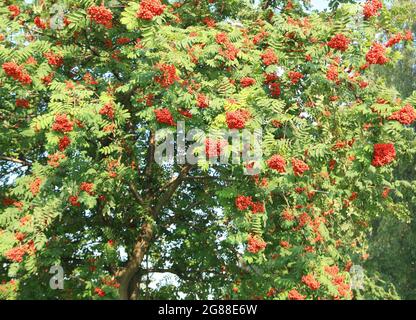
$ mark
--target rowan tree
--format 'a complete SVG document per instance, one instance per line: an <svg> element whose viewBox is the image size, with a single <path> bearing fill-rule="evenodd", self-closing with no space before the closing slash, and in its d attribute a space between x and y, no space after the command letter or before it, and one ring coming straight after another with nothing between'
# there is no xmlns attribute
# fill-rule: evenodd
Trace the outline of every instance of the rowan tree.
<svg viewBox="0 0 416 320"><path fill-rule="evenodd" d="M127 1L76 0L54 1L44 0L31 4L21 1L3 1L0 7L0 58L1 134L0 281L0 297L10 299L66 299L221 298L308 299L397 298L393 287L367 271L363 289L351 290L349 269L354 265L363 265L367 257L367 240L373 219L387 214L409 220L407 202L400 198L415 191L414 181L394 180L393 169L407 164L416 151L414 130L409 126L416 120L414 96L403 102L396 91L366 75L377 65L394 64L400 57L390 48L395 45L413 46L413 33L407 30L393 34L391 40L379 39L379 31L392 32L385 18L389 13L380 0L369 0L363 4L346 4L325 13L310 12L308 1L284 1L204 0L170 2L155 0ZM206 132L227 129L262 129L263 160L215 165L206 158L194 163L155 163L156 133L175 134L179 122ZM65 272L65 289L51 290L49 268L60 264ZM151 290L148 278L158 272L176 274L176 280ZM216 146L215 156L231 151L230 141L201 141ZM247 173L252 167L259 171L255 176Z"/></svg>

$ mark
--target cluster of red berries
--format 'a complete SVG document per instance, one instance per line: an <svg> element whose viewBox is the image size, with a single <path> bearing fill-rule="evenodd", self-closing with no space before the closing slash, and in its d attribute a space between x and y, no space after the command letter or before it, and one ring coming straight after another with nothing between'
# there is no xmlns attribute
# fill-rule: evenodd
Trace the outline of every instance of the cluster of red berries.
<svg viewBox="0 0 416 320"><path fill-rule="evenodd" d="M416 119L416 112L414 108L409 104L407 104L401 109L393 113L388 119L391 120L395 120L405 125L409 125L413 123Z"/></svg>
<svg viewBox="0 0 416 320"><path fill-rule="evenodd" d="M305 76L302 73L294 71L290 71L288 74L289 79L290 79L292 84L296 84Z"/></svg>
<svg viewBox="0 0 416 320"><path fill-rule="evenodd" d="M374 149L372 163L373 166L378 167L383 166L390 163L395 159L396 155L396 151L394 145L390 143L384 144L380 143L374 145Z"/></svg>
<svg viewBox="0 0 416 320"><path fill-rule="evenodd" d="M32 181L29 187L30 190L33 196L36 196L40 191L40 189L42 181L40 178L37 178L33 181Z"/></svg>
<svg viewBox="0 0 416 320"><path fill-rule="evenodd" d="M39 17L35 17L34 22L37 27L41 29L46 29L47 26L45 22Z"/></svg>
<svg viewBox="0 0 416 320"><path fill-rule="evenodd" d="M289 209L285 209L281 214L282 219L285 221L293 221L295 218L293 214L291 213Z"/></svg>
<svg viewBox="0 0 416 320"><path fill-rule="evenodd" d="M391 190L390 188L386 187L383 189L382 196L385 200L387 197L388 197Z"/></svg>
<svg viewBox="0 0 416 320"><path fill-rule="evenodd" d="M253 214L260 213L264 213L265 211L265 207L263 202L253 202L251 205L251 211Z"/></svg>
<svg viewBox="0 0 416 320"><path fill-rule="evenodd" d="M3 198L2 201L2 205L7 207L8 206L14 205L18 202L17 201L11 198L5 197L7 198Z"/></svg>
<svg viewBox="0 0 416 320"><path fill-rule="evenodd" d="M339 80L338 77L339 75L338 70L338 66L334 64L331 64L328 68L327 70L326 77L329 81L337 82Z"/></svg>
<svg viewBox="0 0 416 320"><path fill-rule="evenodd" d="M16 99L15 105L17 106L15 107L29 108L30 103L29 102L27 99Z"/></svg>
<svg viewBox="0 0 416 320"><path fill-rule="evenodd" d="M27 223L32 219L30 215L27 215L23 217L20 220L20 226L25 226L26 224Z"/></svg>
<svg viewBox="0 0 416 320"><path fill-rule="evenodd" d="M396 44L403 40L403 37L401 33L399 33L395 35L390 38L385 45L387 47L391 47Z"/></svg>
<svg viewBox="0 0 416 320"><path fill-rule="evenodd" d="M48 165L54 168L58 168L60 164L60 161L66 158L65 155L59 152L56 153L48 155L48 162L47 160Z"/></svg>
<svg viewBox="0 0 416 320"><path fill-rule="evenodd" d="M226 34L224 33L218 33L215 37L216 42L219 44L225 44L229 42L229 40Z"/></svg>
<svg viewBox="0 0 416 320"><path fill-rule="evenodd" d="M317 290L320 288L320 284L315 278L312 274L308 274L308 275L303 276L301 280L306 285L312 290Z"/></svg>
<svg viewBox="0 0 416 320"><path fill-rule="evenodd" d="M9 12L10 10L11 16L13 18L17 17L20 13L20 8L18 6L14 5L11 5L9 6L8 7Z"/></svg>
<svg viewBox="0 0 416 320"><path fill-rule="evenodd" d="M233 61L234 60L237 58L237 53L238 55L239 51L232 43L229 43L225 49L220 48L219 53L222 56L228 59Z"/></svg>
<svg viewBox="0 0 416 320"><path fill-rule="evenodd" d="M256 45L259 43L268 36L268 33L264 30L261 31L254 36L253 40L253 44Z"/></svg>
<svg viewBox="0 0 416 320"><path fill-rule="evenodd" d="M83 191L84 191L90 195L94 194L93 193L94 185L93 183L83 182L82 182L80 186L80 190Z"/></svg>
<svg viewBox="0 0 416 320"><path fill-rule="evenodd" d="M274 73L265 73L264 75L265 79L264 82L265 84L269 84L274 82L278 80L280 78Z"/></svg>
<svg viewBox="0 0 416 320"><path fill-rule="evenodd" d="M75 207L79 207L80 205L79 200L78 202L78 197L76 196L70 196L69 199L68 198L70 204Z"/></svg>
<svg viewBox="0 0 416 320"><path fill-rule="evenodd" d="M385 56L386 52L385 48L382 44L378 43L374 43L366 55L366 60L368 64L379 64L381 65L386 63L390 60Z"/></svg>
<svg viewBox="0 0 416 320"><path fill-rule="evenodd" d="M229 129L244 129L247 121L249 120L251 116L250 112L244 109L239 109L235 111L226 112L226 122Z"/></svg>
<svg viewBox="0 0 416 320"><path fill-rule="evenodd" d="M280 83L274 82L270 84L269 83L269 88L271 96L276 98L280 96L281 92L281 88Z"/></svg>
<svg viewBox="0 0 416 320"><path fill-rule="evenodd" d="M264 65L268 66L279 63L278 62L278 59L273 49L269 48L261 55L261 58L263 62Z"/></svg>
<svg viewBox="0 0 416 320"><path fill-rule="evenodd" d="M310 169L308 165L303 161L299 159L294 158L293 160L292 158L292 165L293 171L295 176L301 176L304 172L309 170Z"/></svg>
<svg viewBox="0 0 416 320"><path fill-rule="evenodd" d="M52 81L54 77L54 73L51 73L41 79L42 83L46 85L49 85Z"/></svg>
<svg viewBox="0 0 416 320"><path fill-rule="evenodd" d="M112 22L113 16L111 10L107 9L105 6L101 5L102 6L93 6L88 8L87 10L90 20L102 25L106 28L108 29L112 28Z"/></svg>
<svg viewBox="0 0 416 320"><path fill-rule="evenodd" d="M297 217L298 221L298 225L296 229L297 230L299 230L305 226L310 224L311 220L312 220L308 213L304 212L299 216Z"/></svg>
<svg viewBox="0 0 416 320"><path fill-rule="evenodd" d="M349 299L352 295L351 289L349 284L345 283L345 276L339 274L339 270L338 266L334 265L335 266L326 266L324 269L327 274L332 278L332 284L336 286L338 291L338 296L334 297L335 299L339 299L339 297L340 296L344 297L349 297ZM347 272L350 268L351 268L352 264L348 263L346 267Z"/></svg>
<svg viewBox="0 0 416 320"><path fill-rule="evenodd" d="M21 84L26 85L31 84L32 80L30 76L25 69L21 66L20 66L13 62L5 62L7 63L3 63L2 67L4 71L7 75L11 77L15 80L20 82Z"/></svg>
<svg viewBox="0 0 416 320"><path fill-rule="evenodd" d="M52 126L52 130L59 132L66 133L64 132L69 132L73 130L73 122L69 120L66 114L59 114L55 116L55 120Z"/></svg>
<svg viewBox="0 0 416 320"><path fill-rule="evenodd" d="M107 168L108 174L110 178L114 178L117 177L117 171L116 173L118 166L119 168L119 162L117 160L113 160L108 163Z"/></svg>
<svg viewBox="0 0 416 320"><path fill-rule="evenodd" d="M209 106L209 102L208 98L203 94L201 93L197 95L197 106L200 108L207 108Z"/></svg>
<svg viewBox="0 0 416 320"><path fill-rule="evenodd" d="M64 151L71 143L71 141L69 137L68 136L64 136L60 138L58 143L58 147L60 151Z"/></svg>
<svg viewBox="0 0 416 320"><path fill-rule="evenodd" d="M223 56L230 60L235 60L239 51L230 41L225 33L220 33L216 35L216 42L224 47L220 49L219 54Z"/></svg>
<svg viewBox="0 0 416 320"><path fill-rule="evenodd" d="M331 149L334 150L341 150L347 147L352 147L355 142L355 141L354 137L353 139L344 141L340 141L340 140L335 143Z"/></svg>
<svg viewBox="0 0 416 320"><path fill-rule="evenodd" d="M101 297L107 296L106 295L105 291L100 288L95 288L94 293Z"/></svg>
<svg viewBox="0 0 416 320"><path fill-rule="evenodd" d="M155 77L155 82L159 83L164 88L168 87L176 82L179 78L176 73L176 69L174 65L164 64L158 64L157 67L161 74Z"/></svg>
<svg viewBox="0 0 416 320"><path fill-rule="evenodd" d="M166 124L172 126L176 125L175 124L173 117L170 111L166 108L161 108L163 109L158 109L154 110L155 116L156 114L156 119L159 123Z"/></svg>
<svg viewBox="0 0 416 320"><path fill-rule="evenodd" d="M182 115L187 118L192 118L193 115L192 114L189 110L180 108L179 110L178 108L178 112Z"/></svg>
<svg viewBox="0 0 416 320"><path fill-rule="evenodd" d="M383 5L381 1L379 0L367 0L364 5L363 8L363 13L365 18L368 19L374 16L375 16L379 15L379 11L382 9Z"/></svg>
<svg viewBox="0 0 416 320"><path fill-rule="evenodd" d="M306 296L300 294L296 289L293 289L288 292L288 299L291 300L305 300Z"/></svg>
<svg viewBox="0 0 416 320"><path fill-rule="evenodd" d="M364 88L368 87L369 83L366 81L360 81L359 83L359 87L362 89L366 89Z"/></svg>
<svg viewBox="0 0 416 320"><path fill-rule="evenodd" d="M98 83L91 74L92 73L86 72L87 73L83 76L83 80L84 80L86 84L93 85L97 85Z"/></svg>
<svg viewBox="0 0 416 320"><path fill-rule="evenodd" d="M235 200L235 204L238 210L243 211L248 209L252 204L253 203L252 198L251 196L238 196Z"/></svg>
<svg viewBox="0 0 416 320"><path fill-rule="evenodd" d="M285 173L286 171L286 162L284 158L282 156L278 155L273 155L271 158L266 161L267 166L271 169L278 171L280 173Z"/></svg>
<svg viewBox="0 0 416 320"><path fill-rule="evenodd" d="M104 115L106 115L109 119L113 119L115 114L115 113L114 109L112 105L108 103L109 104L105 104L99 111L99 114Z"/></svg>
<svg viewBox="0 0 416 320"><path fill-rule="evenodd" d="M202 20L203 23L210 28L212 28L216 26L216 21L213 19L209 17L204 17Z"/></svg>
<svg viewBox="0 0 416 320"><path fill-rule="evenodd" d="M387 42L386 41L385 47L391 47L403 40L407 41L411 41L413 40L413 36L411 30L407 30L405 34L403 35L402 33L398 33L390 38Z"/></svg>
<svg viewBox="0 0 416 320"><path fill-rule="evenodd" d="M281 242L279 243L281 247L286 249L290 248L290 243L287 241L281 240L283 241L279 241Z"/></svg>
<svg viewBox="0 0 416 320"><path fill-rule="evenodd" d="M143 103L144 102L147 107L149 107L153 106L154 95L150 93L146 95L142 98L137 99L138 104L139 103Z"/></svg>
<svg viewBox="0 0 416 320"><path fill-rule="evenodd" d="M6 252L5 255L6 258L14 262L18 262L19 263L23 261L23 257L26 253L27 251L27 247L23 245L24 246L19 246L11 249Z"/></svg>
<svg viewBox="0 0 416 320"><path fill-rule="evenodd" d="M221 155L221 154L226 146L228 145L228 141L224 139L217 139L207 138L205 141L205 152L207 157L210 158L216 158Z"/></svg>
<svg viewBox="0 0 416 320"><path fill-rule="evenodd" d="M31 65L35 65L37 64L37 60L32 56L31 56L26 60L26 64Z"/></svg>
<svg viewBox="0 0 416 320"><path fill-rule="evenodd" d="M242 77L244 78L240 79L240 84L243 88L248 87L255 84L256 82L256 80L250 77Z"/></svg>
<svg viewBox="0 0 416 320"><path fill-rule="evenodd" d="M52 52L46 52L48 53L44 53L44 57L47 59L49 64L53 66L60 67L63 63L64 62L62 56L59 55Z"/></svg>
<svg viewBox="0 0 416 320"><path fill-rule="evenodd" d="M343 52L347 50L350 43L350 39L345 36L346 35L340 34L336 34L335 36L331 38L332 39L328 42L328 46L334 49L335 49L339 50Z"/></svg>
<svg viewBox="0 0 416 320"><path fill-rule="evenodd" d="M247 242L248 240L248 245L247 249L250 253L254 253L255 254L264 249L267 245L265 241L263 240L258 236L254 236L250 234L248 236Z"/></svg>
<svg viewBox="0 0 416 320"><path fill-rule="evenodd" d="M251 196L243 196L239 195L241 196L237 196L235 200L235 204L238 210L243 211L250 209L253 214L266 212L265 211L265 207L263 202L255 202L253 201Z"/></svg>
<svg viewBox="0 0 416 320"><path fill-rule="evenodd" d="M19 241L20 242L21 242L25 239L26 235L24 233L20 232L16 232L15 235L15 239Z"/></svg>
<svg viewBox="0 0 416 320"><path fill-rule="evenodd" d="M123 45L128 43L132 40L128 37L120 37L122 38L118 38L116 41L117 44L119 45Z"/></svg>
<svg viewBox="0 0 416 320"><path fill-rule="evenodd" d="M403 35L403 40L408 41L413 41L414 39L413 35L411 30L407 30L404 36Z"/></svg>
<svg viewBox="0 0 416 320"><path fill-rule="evenodd" d="M160 0L142 0L139 5L139 9L137 13L137 17L144 20L151 20L156 16L162 15L167 5L163 5Z"/></svg>
<svg viewBox="0 0 416 320"><path fill-rule="evenodd" d="M118 288L120 287L120 283L113 277L105 277L107 278L102 278L101 281L104 285L109 286L114 288ZM114 246L114 240L110 240L109 239L108 244L110 247Z"/></svg>

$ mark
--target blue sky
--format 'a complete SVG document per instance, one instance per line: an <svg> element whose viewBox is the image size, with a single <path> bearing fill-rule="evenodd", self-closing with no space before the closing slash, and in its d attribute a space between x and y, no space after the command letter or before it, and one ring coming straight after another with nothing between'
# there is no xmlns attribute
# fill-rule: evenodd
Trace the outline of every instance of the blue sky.
<svg viewBox="0 0 416 320"><path fill-rule="evenodd" d="M311 0L311 4L312 4L314 9L322 10L326 8L327 8L328 4L329 1L327 0Z"/></svg>

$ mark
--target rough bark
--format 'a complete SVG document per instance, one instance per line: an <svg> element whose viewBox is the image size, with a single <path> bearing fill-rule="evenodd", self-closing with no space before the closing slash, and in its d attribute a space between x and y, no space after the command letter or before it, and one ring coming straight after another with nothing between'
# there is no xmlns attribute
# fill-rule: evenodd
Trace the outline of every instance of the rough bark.
<svg viewBox="0 0 416 320"><path fill-rule="evenodd" d="M140 268L144 257L155 235L154 234L153 224L151 222L147 222L142 225L140 233L126 267L118 274L120 281L119 294L121 300L137 299L139 292L139 281L137 281L137 276L140 271ZM188 173L191 168L191 165L185 165L181 170L178 176L168 183L165 187L161 189L162 192L155 202L152 208L149 208L149 216L150 220L156 219L158 215L171 198ZM129 186L137 200L140 202L141 198L138 194L133 185Z"/></svg>
<svg viewBox="0 0 416 320"><path fill-rule="evenodd" d="M142 226L140 234L134 248L132 256L129 261L125 269L122 270L119 275L120 279L119 295L121 300L128 300L132 298L132 294L137 295L135 292L135 288L132 288L131 283L135 277L139 270L144 257L146 253L152 239L154 235L154 231L151 223L146 223Z"/></svg>
<svg viewBox="0 0 416 320"><path fill-rule="evenodd" d="M138 300L140 297L140 286L142 277L142 273L140 272L138 272L133 278L130 284L130 300Z"/></svg>

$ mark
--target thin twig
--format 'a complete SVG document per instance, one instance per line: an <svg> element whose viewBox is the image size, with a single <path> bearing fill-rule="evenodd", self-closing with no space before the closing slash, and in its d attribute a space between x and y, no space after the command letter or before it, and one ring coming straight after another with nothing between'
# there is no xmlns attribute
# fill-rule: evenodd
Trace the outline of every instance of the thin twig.
<svg viewBox="0 0 416 320"><path fill-rule="evenodd" d="M4 156L0 156L0 160L17 163L21 164L25 166L31 166L32 164L31 162L24 160L16 158Z"/></svg>

